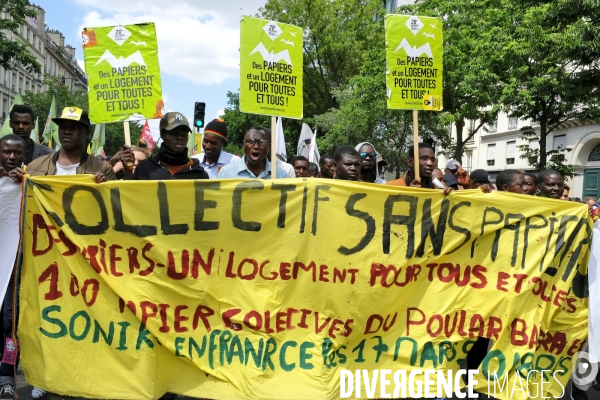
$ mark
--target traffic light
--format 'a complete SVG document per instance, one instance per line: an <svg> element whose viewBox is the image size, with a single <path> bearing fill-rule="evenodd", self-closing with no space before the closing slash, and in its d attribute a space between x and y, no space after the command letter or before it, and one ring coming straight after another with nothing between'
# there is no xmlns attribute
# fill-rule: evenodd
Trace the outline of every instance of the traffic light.
<svg viewBox="0 0 600 400"><path fill-rule="evenodd" d="M194 112L194 125L196 128L200 128L204 127L205 111L206 104L203 102L197 102L195 103Z"/></svg>

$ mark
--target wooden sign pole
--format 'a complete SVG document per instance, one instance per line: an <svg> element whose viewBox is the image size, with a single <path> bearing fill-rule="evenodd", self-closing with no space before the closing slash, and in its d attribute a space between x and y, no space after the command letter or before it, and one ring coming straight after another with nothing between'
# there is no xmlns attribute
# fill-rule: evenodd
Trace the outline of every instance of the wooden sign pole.
<svg viewBox="0 0 600 400"><path fill-rule="evenodd" d="M277 146L276 139L277 141L276 122L276 117L271 115L271 172L271 179L277 179L276 172L277 159L276 154Z"/></svg>
<svg viewBox="0 0 600 400"><path fill-rule="evenodd" d="M129 121L124 121L124 128L125 144L129 146L131 146L131 141L130 130Z"/></svg>
<svg viewBox="0 0 600 400"><path fill-rule="evenodd" d="M123 122L124 126L124 131L125 143L127 146L131 146L131 141L130 130L129 121L125 121ZM133 166L133 163L127 163L129 167Z"/></svg>
<svg viewBox="0 0 600 400"><path fill-rule="evenodd" d="M420 173L419 168L420 164L419 159L419 148L418 143L419 145L418 130L418 111L413 109L413 140L414 148L413 163L414 175L413 180L420 179ZM410 181L406 183L410 185Z"/></svg>

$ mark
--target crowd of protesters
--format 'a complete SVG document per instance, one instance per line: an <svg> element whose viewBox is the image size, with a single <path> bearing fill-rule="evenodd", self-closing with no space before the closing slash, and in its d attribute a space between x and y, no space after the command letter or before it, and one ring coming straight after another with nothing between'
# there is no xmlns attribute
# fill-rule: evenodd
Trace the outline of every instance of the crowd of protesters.
<svg viewBox="0 0 600 400"><path fill-rule="evenodd" d="M219 118L209 122L204 131L201 154L190 157L187 150L188 136L192 131L185 116L178 112L169 112L159 122L162 143L156 155L152 155L143 139L135 146L126 146L106 162L87 153L86 148L89 141L91 123L87 111L74 107L66 107L60 116L52 120L57 124L60 149L56 151L34 142L30 135L34 126L35 116L30 106L16 104L10 112L10 123L13 133L0 138L0 177L8 177L17 183L21 182L24 174L37 175L58 175L91 174L98 183L110 180L226 179L233 178L271 179L271 169L276 168L276 178L311 178L336 179L385 185L437 189L448 195L452 190L479 189L485 192L496 190L555 199L580 201L569 197L569 189L560 173L554 170L543 170L538 175L510 169L499 172L493 184L486 170L477 169L469 173L455 160L448 161L443 170L436 168L435 149L429 143L418 143L418 161L409 152L407 172L398 179L386 181L382 174L386 163L371 143L363 142L354 146L341 146L331 155L321 156L318 166L299 154L289 161L277 158L274 168L270 157L270 129L262 127L252 127L245 134L243 141L243 154L240 158L223 150L228 144L227 124ZM15 364L0 364L0 399L13 398L15 391ZM11 279L2 307L4 343L12 337L13 289ZM469 368L476 368L487 352L488 339L480 338L468 356ZM34 387L31 398L40 399L48 395L47 391ZM573 385L572 398L583 399L586 393ZM587 196L583 201L591 210L597 207L596 199ZM166 394L163 398L174 397Z"/></svg>

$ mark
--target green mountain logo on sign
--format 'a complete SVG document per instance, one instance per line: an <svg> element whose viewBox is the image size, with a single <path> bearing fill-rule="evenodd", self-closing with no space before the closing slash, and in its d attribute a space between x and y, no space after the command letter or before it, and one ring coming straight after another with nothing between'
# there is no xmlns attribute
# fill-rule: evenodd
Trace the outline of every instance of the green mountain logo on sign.
<svg viewBox="0 0 600 400"><path fill-rule="evenodd" d="M164 111L158 54L158 47L154 23L135 24L135 25L86 28L83 33L85 67L89 77L89 118L96 124L127 120L132 117L142 119L162 118Z"/></svg>
<svg viewBox="0 0 600 400"><path fill-rule="evenodd" d="M434 110L438 111L442 109L443 37L441 20L437 18L417 16L387 15L385 20L386 36L386 48L388 109Z"/></svg>
<svg viewBox="0 0 600 400"><path fill-rule="evenodd" d="M302 28L277 22L248 17L244 17L240 26L241 41L240 48L240 111L250 113L279 116L299 119L303 117L302 70L303 65L302 54L303 43Z"/></svg>

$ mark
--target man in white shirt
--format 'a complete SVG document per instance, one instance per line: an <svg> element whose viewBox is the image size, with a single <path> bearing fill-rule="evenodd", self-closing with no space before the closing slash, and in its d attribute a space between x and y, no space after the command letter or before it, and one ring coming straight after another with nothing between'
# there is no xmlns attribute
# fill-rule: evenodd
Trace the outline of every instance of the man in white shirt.
<svg viewBox="0 0 600 400"><path fill-rule="evenodd" d="M203 152L191 157L198 159L201 165L208 174L210 179L216 179L221 168L240 158L240 157L229 153L222 150L223 146L227 146L227 137L228 133L227 126L224 120L217 118L207 124L204 132L202 144Z"/></svg>

